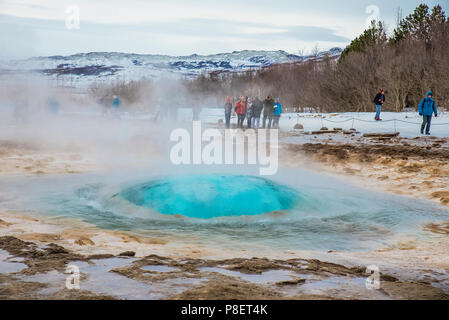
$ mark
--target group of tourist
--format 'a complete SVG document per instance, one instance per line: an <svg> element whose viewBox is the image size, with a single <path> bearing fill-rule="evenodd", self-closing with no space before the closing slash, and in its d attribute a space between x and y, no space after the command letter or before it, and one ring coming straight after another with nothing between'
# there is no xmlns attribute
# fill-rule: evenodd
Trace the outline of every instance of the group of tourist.
<svg viewBox="0 0 449 320"><path fill-rule="evenodd" d="M247 128L260 128L262 122L262 128L279 128L279 122L282 112L282 106L278 97L274 99L269 95L262 102L258 97L250 98L241 96L237 101L234 107L230 97L227 97L224 107L225 111L225 118L226 128L230 128L231 122L231 117L233 110L237 115L237 127L242 129L246 118ZM419 115L423 117L423 121L421 127L421 134L430 135L431 120L433 115L438 116L438 114L432 91L429 91L419 104L418 111ZM374 102L376 110L375 121L381 121L380 116L383 104L385 103L385 91L381 88L374 98ZM118 110L120 103L119 98L114 94L112 102L112 108ZM198 120L199 111L194 108L194 120ZM263 121L260 120L263 114Z"/></svg>
<svg viewBox="0 0 449 320"><path fill-rule="evenodd" d="M260 128L261 120L261 116L263 115L262 127L270 129L273 128L279 128L279 122L282 112L282 106L278 97L274 99L269 95L263 102L257 97L251 98L242 96L236 101L234 108L230 97L227 97L224 107L225 111L225 116L226 128L230 128L231 117L233 110L237 115L237 128L243 128L245 119L247 120L247 128Z"/></svg>

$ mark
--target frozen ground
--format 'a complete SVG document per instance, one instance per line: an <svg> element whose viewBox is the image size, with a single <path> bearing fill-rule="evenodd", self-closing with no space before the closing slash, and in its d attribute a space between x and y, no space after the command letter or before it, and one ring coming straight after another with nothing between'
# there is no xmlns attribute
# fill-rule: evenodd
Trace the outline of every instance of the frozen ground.
<svg viewBox="0 0 449 320"><path fill-rule="evenodd" d="M348 130L354 128L361 133L387 133L400 132L400 137L412 138L420 136L420 127L423 119L415 112L384 112L380 115L383 121L374 121L374 112L359 113L353 112L346 113L285 113L281 116L280 123L280 129L283 131L293 131L295 124L301 124L304 128L305 133L320 130L323 126L331 130L335 128L340 128L344 130ZM440 110L439 116L432 118L431 135L437 137L449 137L449 112ZM91 108L80 111L62 110L59 114L60 119L74 117L79 121L85 122L83 119L93 120L99 118L104 118L102 111L97 108ZM132 112L122 111L117 115L113 116L112 121L120 120L131 121L136 120L143 121L147 120L151 121L157 115L153 112ZM220 119L224 121L224 110L221 108L202 108L200 115L200 120L207 123L216 124ZM0 120L0 126L4 129L16 127L13 119L14 107L6 105L4 108L4 118ZM178 108L178 119L181 122L190 122L192 119L192 108ZM57 120L59 118L49 114L45 116L42 114L29 116L28 122L33 122L39 117L40 121L44 121L48 122L46 117ZM234 113L231 119L231 124L237 124L237 118ZM179 126L185 126L185 123L180 123ZM303 131L296 130L298 133Z"/></svg>
<svg viewBox="0 0 449 320"><path fill-rule="evenodd" d="M420 127L423 119L415 112L402 112L398 113L390 112L384 112L380 115L383 121L374 121L374 112L366 113L335 113L331 114L325 113L286 113L281 116L280 125L281 130L289 131L292 130L296 123L302 124L306 132L319 130L323 127L327 127L331 130L334 128L341 128L345 130L353 128L362 133L381 133L400 132L401 137L415 137L420 135ZM441 112L440 116L432 118L432 123L431 132L433 136L442 137L449 137L449 112ZM223 109L218 109L209 108L201 110L200 119L204 121L215 123L220 119L224 119ZM180 118L187 120L192 117L190 109L180 109ZM237 119L233 118L231 122L236 123Z"/></svg>

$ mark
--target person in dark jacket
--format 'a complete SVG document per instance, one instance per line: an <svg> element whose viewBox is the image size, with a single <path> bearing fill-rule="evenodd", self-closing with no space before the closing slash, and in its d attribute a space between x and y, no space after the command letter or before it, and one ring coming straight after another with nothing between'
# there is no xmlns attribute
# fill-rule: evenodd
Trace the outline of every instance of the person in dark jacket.
<svg viewBox="0 0 449 320"><path fill-rule="evenodd" d="M232 107L231 98L229 97L227 97L226 100L224 107L225 111L225 116L226 128L230 129L230 122L232 111Z"/></svg>
<svg viewBox="0 0 449 320"><path fill-rule="evenodd" d="M192 106L193 121L199 121L199 116L202 110L201 105L200 107L199 101L198 99L194 99L194 102ZM167 115L168 117L168 114Z"/></svg>
<svg viewBox="0 0 449 320"><path fill-rule="evenodd" d="M433 95L432 91L428 91L430 92L427 92L426 97L424 98L420 101L418 110L420 116L423 116L423 122L421 128L421 134L424 134L424 129L426 129L426 135L430 135L430 131L431 121L434 113L436 118L438 115L437 108L434 100L433 99Z"/></svg>
<svg viewBox="0 0 449 320"><path fill-rule="evenodd" d="M380 121L380 115L382 106L385 101L385 93L383 89L381 88L379 92L375 97L373 101L375 103L376 109L375 121Z"/></svg>
<svg viewBox="0 0 449 320"><path fill-rule="evenodd" d="M250 98L246 97L245 98L247 106L247 111L246 115L247 121L247 125L248 129L251 128L252 110L252 100Z"/></svg>
<svg viewBox="0 0 449 320"><path fill-rule="evenodd" d="M268 118L268 127L270 130L272 124L274 107L274 100L270 97L272 96L267 96L263 103L263 117L264 115L263 122L263 128L266 128L266 121Z"/></svg>
<svg viewBox="0 0 449 320"><path fill-rule="evenodd" d="M263 104L261 100L257 97L256 96L251 106L252 112L252 120L251 127L254 128L259 128L260 126L260 118L263 107Z"/></svg>

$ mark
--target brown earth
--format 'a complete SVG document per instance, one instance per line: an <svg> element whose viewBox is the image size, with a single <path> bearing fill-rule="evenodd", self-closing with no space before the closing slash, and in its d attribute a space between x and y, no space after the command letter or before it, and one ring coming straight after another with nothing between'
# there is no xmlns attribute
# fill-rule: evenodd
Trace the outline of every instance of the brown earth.
<svg viewBox="0 0 449 320"><path fill-rule="evenodd" d="M64 173L71 174L89 171L93 170L93 163L84 155L79 151L74 148L66 150L53 150L40 143L18 142L0 140L0 174L36 174L59 173Z"/></svg>
<svg viewBox="0 0 449 320"><path fill-rule="evenodd" d="M312 259L301 259L275 260L264 258L211 260L187 258L172 258L154 255L149 255L132 262L129 266L114 269L110 271L140 282L151 284L158 282L180 279L198 279L203 280L197 285L187 286L181 293L165 297L169 299L236 299L240 300L259 299L358 299L358 295L346 296L335 296L299 294L285 296L285 288L295 288L309 282L306 275L324 279L335 277L344 277L348 279L366 277L365 267L347 267L343 265ZM55 270L63 273L65 268L71 261L89 261L93 259L108 259L115 256L108 254L97 254L89 256L77 254L55 243L50 243L44 246L37 246L34 242L23 241L11 236L2 236L0 240L0 249L5 250L15 258L21 257L27 268L12 274L0 274L0 299L114 299L114 297L87 291L62 289L49 295L42 295L37 292L42 289L46 288L47 284L17 279L17 275L27 276L44 273ZM405 282L387 274L381 274L382 286L381 291L388 297L394 299L445 299L449 298L441 289L436 288L429 283L420 281ZM290 280L277 282L269 285L252 283L230 275L200 270L205 267L213 267L235 271L245 274L262 274L267 271L274 270L284 270L293 272L298 275ZM147 271L141 268L148 265L165 266L175 268L172 272L155 272ZM120 255L125 259L133 255L130 253Z"/></svg>
<svg viewBox="0 0 449 320"><path fill-rule="evenodd" d="M375 138L356 138L350 143L340 143L330 140L323 143L288 144L283 146L281 160L292 166L310 165L331 172L368 180L381 189L415 197L433 200L449 207L449 139L426 138L414 139L373 137ZM126 277L149 284L178 278L203 279L202 283L189 288L180 293L166 298L173 299L319 299L348 298L340 296L298 294L287 296L283 293L286 289L306 284L310 281L300 275L311 275L324 278L337 277L357 278L366 277L365 267L349 267L339 264L325 262L314 259L299 259L276 260L264 258L237 258L221 260L194 259L190 256L173 258L147 254L129 266L111 270ZM146 248L155 252L157 247L162 247L159 252L163 251L166 240L154 238L143 238L119 232L108 232L129 246L117 253L106 252L82 255L78 249L100 246L97 231L88 229L66 228L58 232L20 231L17 235L0 237L0 249L6 250L15 257L22 257L27 267L16 274L23 275L33 275L55 270L63 272L70 261L89 261L93 259L108 259L116 256L133 257L138 249ZM57 152L46 149L41 146L0 141L0 174L25 174L70 173L89 171L94 167L82 153L73 150ZM61 290L48 296L42 296L38 291L46 287L46 283L30 282L17 279L13 274L0 274L0 299L115 299L113 297L86 291ZM381 274L382 291L387 297L395 299L449 299L445 293L428 282L416 281L403 281L391 275ZM284 270L296 272L299 277L291 280L279 281L274 285L261 285L247 282L235 277L211 272L207 273L198 271L202 267L217 267L245 274L259 274L272 270ZM449 233L448 221L426 225L427 230L443 235ZM141 268L148 265L174 266L178 271L163 273L148 272ZM0 227L3 235L14 223L2 216ZM399 250L414 250L414 246L404 246ZM69 241L76 246L66 247ZM199 248L197 257L202 255ZM350 299L358 299L354 294Z"/></svg>
<svg viewBox="0 0 449 320"><path fill-rule="evenodd" d="M380 142L376 139L369 139L356 138L350 143L339 143L334 141L322 143L287 144L284 148L288 165L309 165L318 164L318 168L333 172L364 179L366 181L371 181L370 185L385 190L400 194L437 201L442 205L449 206L449 140L445 138L420 138L416 139L398 138Z"/></svg>

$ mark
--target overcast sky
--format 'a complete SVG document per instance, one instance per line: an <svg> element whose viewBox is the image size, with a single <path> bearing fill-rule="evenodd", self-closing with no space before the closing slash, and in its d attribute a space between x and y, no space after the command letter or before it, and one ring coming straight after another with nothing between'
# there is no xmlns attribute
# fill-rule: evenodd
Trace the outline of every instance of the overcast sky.
<svg viewBox="0 0 449 320"><path fill-rule="evenodd" d="M217 1L207 0L21 0L0 0L0 59L20 59L33 56L52 55L66 55L83 52L100 51L109 51L172 55L209 54L247 49L266 50L283 50L297 54L301 52L308 53L317 45L322 51L336 46L343 47L364 30L368 20L378 16L392 29L395 25L397 10L400 6L405 17L422 1L408 0L307 0L233 0ZM449 0L435 1L425 1L430 7L440 3L447 12ZM79 29L76 28L76 19L69 19L76 13L71 5L79 9Z"/></svg>

